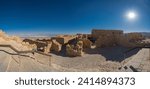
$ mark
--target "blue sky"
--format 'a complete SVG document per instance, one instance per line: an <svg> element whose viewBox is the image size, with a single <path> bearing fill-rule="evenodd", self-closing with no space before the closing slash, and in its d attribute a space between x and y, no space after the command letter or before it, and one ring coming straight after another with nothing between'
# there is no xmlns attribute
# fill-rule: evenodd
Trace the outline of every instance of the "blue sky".
<svg viewBox="0 0 150 89"><path fill-rule="evenodd" d="M57 34L58 33L68 34L75 33L90 33L93 28L102 29L120 29L125 31L126 32L138 31L142 32L146 31L146 32L150 31L150 0L0 0L0 28L1 28L6 32L12 34L23 34L40 33L44 34L45 33ZM134 21L130 21L129 19L125 17L125 14L129 11L134 11L137 13L137 17Z"/></svg>

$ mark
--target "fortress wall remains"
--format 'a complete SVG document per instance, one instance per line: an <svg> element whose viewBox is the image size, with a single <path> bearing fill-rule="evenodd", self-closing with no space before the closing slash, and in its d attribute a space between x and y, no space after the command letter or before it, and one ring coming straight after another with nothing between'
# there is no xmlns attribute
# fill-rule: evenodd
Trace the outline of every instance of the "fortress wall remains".
<svg viewBox="0 0 150 89"><path fill-rule="evenodd" d="M99 30L93 29L92 32L92 37L96 39L96 43L95 41L96 47L98 47L113 46L118 44L118 42L120 39L120 37L123 37L123 31L121 30Z"/></svg>

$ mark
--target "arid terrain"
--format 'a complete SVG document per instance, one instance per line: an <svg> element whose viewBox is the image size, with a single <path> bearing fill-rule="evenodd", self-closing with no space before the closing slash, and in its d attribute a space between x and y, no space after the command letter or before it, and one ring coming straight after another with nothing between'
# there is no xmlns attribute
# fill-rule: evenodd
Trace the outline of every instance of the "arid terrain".
<svg viewBox="0 0 150 89"><path fill-rule="evenodd" d="M119 30L99 30L93 29L91 34L87 34L65 35L60 35L53 37L48 37L44 38L42 37L22 38L15 36L11 36L5 35L7 34L2 31L0 33L0 71L15 72L50 72L92 72L90 71L97 72L142 72L150 71L150 39L146 37L139 33L132 33L124 34L123 31Z"/></svg>

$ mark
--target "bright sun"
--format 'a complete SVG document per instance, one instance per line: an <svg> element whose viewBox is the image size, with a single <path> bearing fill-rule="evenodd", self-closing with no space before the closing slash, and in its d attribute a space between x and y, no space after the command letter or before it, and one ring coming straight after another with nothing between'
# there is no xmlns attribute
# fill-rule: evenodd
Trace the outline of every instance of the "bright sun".
<svg viewBox="0 0 150 89"><path fill-rule="evenodd" d="M135 12L132 11L127 13L127 18L131 20L132 20L136 19L137 15Z"/></svg>

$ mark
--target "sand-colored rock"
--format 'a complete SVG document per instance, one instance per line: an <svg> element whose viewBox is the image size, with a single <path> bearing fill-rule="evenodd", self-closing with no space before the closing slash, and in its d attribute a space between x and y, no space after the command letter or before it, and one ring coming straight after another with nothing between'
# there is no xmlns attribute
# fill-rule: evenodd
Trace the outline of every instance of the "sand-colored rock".
<svg viewBox="0 0 150 89"><path fill-rule="evenodd" d="M23 42L22 41L22 39L21 38L16 36L12 36L12 40L14 40L19 43Z"/></svg>
<svg viewBox="0 0 150 89"><path fill-rule="evenodd" d="M61 49L62 45L55 40L52 40L52 45L51 50L58 52L62 50Z"/></svg>
<svg viewBox="0 0 150 89"><path fill-rule="evenodd" d="M14 36L9 36L2 31L0 29L0 44L3 45L10 45L16 49L20 51L32 50L32 45L31 47L29 43L22 43L22 39L20 37Z"/></svg>
<svg viewBox="0 0 150 89"><path fill-rule="evenodd" d="M75 48L76 48L77 52L78 57L79 56L82 56L84 54L83 51L83 41L78 41Z"/></svg>
<svg viewBox="0 0 150 89"><path fill-rule="evenodd" d="M52 42L49 40L45 41L44 39L44 41L34 40L28 39L24 39L22 43L22 44L27 45L29 46L27 47L32 47L32 49L46 53L49 53L51 48Z"/></svg>
<svg viewBox="0 0 150 89"><path fill-rule="evenodd" d="M96 47L108 47L112 46L119 45L127 47L133 47L146 45L143 43L141 44L140 42L145 38L141 35L143 34L137 33L130 33L124 34L123 31L119 30L99 30L93 29L92 32L92 37L97 40L95 41Z"/></svg>
<svg viewBox="0 0 150 89"><path fill-rule="evenodd" d="M102 47L115 46L116 44L116 43L113 38L109 35L105 35L107 36L98 36L100 37L96 40L95 45L96 43L96 47Z"/></svg>
<svg viewBox="0 0 150 89"><path fill-rule="evenodd" d="M119 35L123 35L123 31L121 30L109 30L97 29L93 29L92 32L92 37L98 39L100 35L101 36L106 36L107 35L114 36L114 37Z"/></svg>
<svg viewBox="0 0 150 89"><path fill-rule="evenodd" d="M69 45L66 45L66 54L69 56L74 56L72 57L76 56L77 51L72 48L71 45L67 44Z"/></svg>
<svg viewBox="0 0 150 89"><path fill-rule="evenodd" d="M82 39L86 38L87 39L91 37L91 34L84 34L78 33L77 36L78 39Z"/></svg>
<svg viewBox="0 0 150 89"><path fill-rule="evenodd" d="M79 56L83 56L84 52L83 54L83 42L82 41L78 41L76 45L69 45L69 43L66 47L66 54L69 56L74 57Z"/></svg>
<svg viewBox="0 0 150 89"><path fill-rule="evenodd" d="M131 42L136 42L140 41L144 39L143 35L140 33L127 33L126 35L127 39Z"/></svg>
<svg viewBox="0 0 150 89"><path fill-rule="evenodd" d="M70 41L76 39L77 36L75 35L59 35L55 37L52 37L52 40L56 40L58 42L62 45L66 44Z"/></svg>
<svg viewBox="0 0 150 89"><path fill-rule="evenodd" d="M45 46L44 51L44 53L49 53L51 49L52 45L52 42L50 42L46 45L48 46Z"/></svg>
<svg viewBox="0 0 150 89"><path fill-rule="evenodd" d="M82 39L83 44L83 48L91 48L92 44L93 44L89 39L83 38L85 39Z"/></svg>
<svg viewBox="0 0 150 89"><path fill-rule="evenodd" d="M123 31L119 30L99 30L93 29L92 32L92 37L96 39L96 43L95 41L96 47L102 47L113 46L117 45L118 41L119 40L122 35L123 37Z"/></svg>

